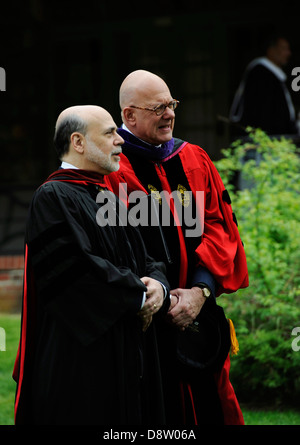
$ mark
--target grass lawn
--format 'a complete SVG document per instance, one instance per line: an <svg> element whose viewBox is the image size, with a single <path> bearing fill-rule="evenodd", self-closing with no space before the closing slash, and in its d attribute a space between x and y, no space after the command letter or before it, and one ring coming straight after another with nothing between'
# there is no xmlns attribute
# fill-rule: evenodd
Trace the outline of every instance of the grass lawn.
<svg viewBox="0 0 300 445"><path fill-rule="evenodd" d="M0 314L0 328L4 329L6 334L5 351L0 351L0 425L14 425L14 415L13 410L16 385L12 378L12 372L19 342L20 326L20 315L14 315ZM291 409L284 410L266 409L259 409L251 408L242 405L242 409L246 425L300 425L300 410L296 411ZM0 345L4 342L0 341Z"/></svg>
<svg viewBox="0 0 300 445"><path fill-rule="evenodd" d="M241 407L246 425L286 425L300 425L300 410L296 411L292 409L288 409L276 410L272 409L248 408L242 405Z"/></svg>
<svg viewBox="0 0 300 445"><path fill-rule="evenodd" d="M0 425L12 425L14 421L14 401L16 384L12 378L12 373L15 359L19 342L20 326L20 315L7 315L0 314L0 327L4 329L6 335L5 342L5 350L0 350Z"/></svg>

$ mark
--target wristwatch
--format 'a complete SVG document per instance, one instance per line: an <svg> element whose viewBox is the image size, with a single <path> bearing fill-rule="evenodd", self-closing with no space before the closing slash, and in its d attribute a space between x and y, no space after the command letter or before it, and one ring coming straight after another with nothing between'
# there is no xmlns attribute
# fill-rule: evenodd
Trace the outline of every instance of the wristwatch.
<svg viewBox="0 0 300 445"><path fill-rule="evenodd" d="M202 289L203 295L207 298L209 298L211 294L211 290L207 287L205 285L201 285L200 283L199 287Z"/></svg>

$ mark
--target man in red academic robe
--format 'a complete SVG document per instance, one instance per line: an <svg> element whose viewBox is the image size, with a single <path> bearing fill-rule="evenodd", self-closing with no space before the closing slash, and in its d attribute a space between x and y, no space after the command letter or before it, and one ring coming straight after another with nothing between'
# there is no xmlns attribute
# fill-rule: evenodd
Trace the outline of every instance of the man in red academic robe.
<svg viewBox="0 0 300 445"><path fill-rule="evenodd" d="M139 221L148 252L157 260L163 260L167 267L167 277L171 287L172 300L168 315L168 322L161 329L159 340L161 359L163 363L165 402L168 422L180 424L243 424L243 417L229 378L228 331L217 323L209 321L216 310L216 299L220 294L233 292L248 285L248 275L245 255L228 194L216 169L206 152L201 148L173 137L175 113L178 101L173 99L166 83L159 77L147 71L139 70L130 74L121 85L120 96L123 124L118 131L125 141L119 170L106 178L109 185L127 204L129 209L133 199L132 191L141 191L140 197L149 195L155 199L146 207L142 207ZM180 342L195 324L208 338L204 346L206 360L199 364L193 360L188 364L180 359ZM212 365L213 349L223 349L223 357L219 363ZM218 329L222 334L222 347L217 341L213 347L213 336ZM150 209L147 222L142 221L148 207ZM166 205L169 209L170 217L169 223L165 213ZM208 336L205 325L214 327ZM155 222L155 214L160 222ZM185 354L184 346L181 353Z"/></svg>

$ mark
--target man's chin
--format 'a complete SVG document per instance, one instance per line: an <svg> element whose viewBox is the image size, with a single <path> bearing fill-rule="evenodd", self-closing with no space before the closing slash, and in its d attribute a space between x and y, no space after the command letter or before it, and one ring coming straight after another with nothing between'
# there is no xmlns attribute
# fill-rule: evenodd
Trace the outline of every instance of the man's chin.
<svg viewBox="0 0 300 445"><path fill-rule="evenodd" d="M101 170L101 174L105 175L109 175L111 173L116 172L120 169L120 165L118 161L117 163L112 164L106 168Z"/></svg>
<svg viewBox="0 0 300 445"><path fill-rule="evenodd" d="M173 136L172 133L172 131L167 131L169 132L165 132L165 134L161 135L160 134L158 138L159 142L156 145L162 144L167 142L171 140Z"/></svg>

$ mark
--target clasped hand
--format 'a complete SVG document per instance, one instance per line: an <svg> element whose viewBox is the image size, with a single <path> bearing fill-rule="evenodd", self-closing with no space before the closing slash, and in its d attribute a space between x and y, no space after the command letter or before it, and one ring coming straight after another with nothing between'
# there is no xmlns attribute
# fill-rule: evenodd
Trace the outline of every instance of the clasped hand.
<svg viewBox="0 0 300 445"><path fill-rule="evenodd" d="M170 322L175 325L182 330L192 323L200 312L202 307L206 300L201 289L198 287L194 287L190 289L183 289L179 288L170 291L171 296L171 302L167 316Z"/></svg>
<svg viewBox="0 0 300 445"><path fill-rule="evenodd" d="M162 285L156 280L149 277L142 277L141 280L147 288L146 296L146 300L142 308L138 313L138 315L142 320L143 328L143 332L148 328L152 321L152 316L160 309L163 304L164 298L164 291Z"/></svg>

